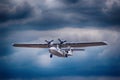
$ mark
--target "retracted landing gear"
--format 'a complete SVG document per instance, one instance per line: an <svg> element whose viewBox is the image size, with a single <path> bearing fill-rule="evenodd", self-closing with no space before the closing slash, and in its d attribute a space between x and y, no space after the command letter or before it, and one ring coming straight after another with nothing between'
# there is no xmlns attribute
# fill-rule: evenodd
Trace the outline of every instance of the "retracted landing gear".
<svg viewBox="0 0 120 80"><path fill-rule="evenodd" d="M50 58L54 57L52 56L54 55L50 54Z"/></svg>

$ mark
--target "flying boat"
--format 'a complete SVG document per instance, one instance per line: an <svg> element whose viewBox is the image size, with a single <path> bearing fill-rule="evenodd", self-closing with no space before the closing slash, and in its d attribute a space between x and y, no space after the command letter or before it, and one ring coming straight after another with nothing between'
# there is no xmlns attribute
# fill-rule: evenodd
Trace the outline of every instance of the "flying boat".
<svg viewBox="0 0 120 80"><path fill-rule="evenodd" d="M54 57L52 56L54 55L60 57L68 58L66 57L71 56L72 56L74 51L84 51L86 50L81 48L87 47L98 46L103 46L108 44L104 42L94 42L80 43L76 42L78 43L67 43L67 41L65 40L58 39L59 43L53 43L54 40L49 40L51 41L45 40L46 44L13 44L14 47L19 47L34 48L48 48L50 54L50 58Z"/></svg>

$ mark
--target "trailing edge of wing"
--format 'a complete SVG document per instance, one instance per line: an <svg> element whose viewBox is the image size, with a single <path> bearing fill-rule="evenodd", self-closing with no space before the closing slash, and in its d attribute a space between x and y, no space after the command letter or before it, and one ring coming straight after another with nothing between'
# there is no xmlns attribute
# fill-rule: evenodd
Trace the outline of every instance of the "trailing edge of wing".
<svg viewBox="0 0 120 80"><path fill-rule="evenodd" d="M22 47L35 48L48 48L48 44L13 44L14 47Z"/></svg>

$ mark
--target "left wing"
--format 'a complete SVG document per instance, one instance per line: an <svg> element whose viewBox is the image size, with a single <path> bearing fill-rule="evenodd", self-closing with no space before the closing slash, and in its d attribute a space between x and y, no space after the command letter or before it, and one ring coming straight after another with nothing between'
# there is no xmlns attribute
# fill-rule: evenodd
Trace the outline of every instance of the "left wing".
<svg viewBox="0 0 120 80"><path fill-rule="evenodd" d="M13 44L14 47L22 47L35 48L48 48L48 44Z"/></svg>

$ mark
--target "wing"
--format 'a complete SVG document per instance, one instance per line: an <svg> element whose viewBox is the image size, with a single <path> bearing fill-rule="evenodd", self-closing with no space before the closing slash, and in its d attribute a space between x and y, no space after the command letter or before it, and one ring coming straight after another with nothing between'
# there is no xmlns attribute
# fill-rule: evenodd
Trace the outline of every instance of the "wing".
<svg viewBox="0 0 120 80"><path fill-rule="evenodd" d="M92 42L90 43L70 43L62 44L61 47L70 47L68 46L73 47L86 47L93 46L97 46L108 45L106 43L102 42ZM49 48L48 44L13 44L14 47L22 47L35 48ZM59 44L54 44L52 45L56 47L58 45Z"/></svg>
<svg viewBox="0 0 120 80"><path fill-rule="evenodd" d="M14 47L22 47L35 48L48 48L48 44L13 44Z"/></svg>
<svg viewBox="0 0 120 80"><path fill-rule="evenodd" d="M62 45L62 47L69 47L67 46L74 47L86 47L95 46L99 46L108 45L106 43L102 42L91 42L89 43L67 43Z"/></svg>

